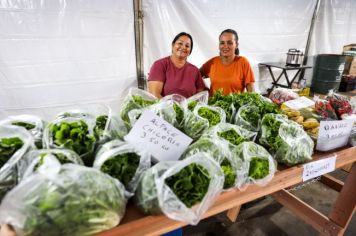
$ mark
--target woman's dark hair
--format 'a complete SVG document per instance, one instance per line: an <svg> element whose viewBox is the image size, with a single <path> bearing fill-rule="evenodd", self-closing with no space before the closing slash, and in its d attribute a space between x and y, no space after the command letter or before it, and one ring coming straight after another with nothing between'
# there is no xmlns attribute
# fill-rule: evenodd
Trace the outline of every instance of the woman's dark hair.
<svg viewBox="0 0 356 236"><path fill-rule="evenodd" d="M223 31L222 31L220 35L219 36L219 40L221 36L221 35L225 33L230 33L234 35L235 37L235 41L237 46L238 44L238 35L236 31L232 29L227 29ZM235 51L235 55L239 55L239 51L238 46Z"/></svg>
<svg viewBox="0 0 356 236"><path fill-rule="evenodd" d="M190 54L192 53L193 47L193 40L191 35L185 32L180 32L182 33L177 34L173 40L172 42L172 46L178 39L179 38L182 36L186 36L189 37L189 38L191 42L191 47Z"/></svg>

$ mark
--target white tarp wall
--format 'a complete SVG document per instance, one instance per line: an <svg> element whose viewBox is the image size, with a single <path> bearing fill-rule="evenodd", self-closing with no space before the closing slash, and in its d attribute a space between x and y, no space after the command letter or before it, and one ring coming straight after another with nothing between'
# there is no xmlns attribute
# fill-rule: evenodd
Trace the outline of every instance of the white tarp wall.
<svg viewBox="0 0 356 236"><path fill-rule="evenodd" d="M349 44L356 43L356 0L341 0L337 1L333 0L321 0L318 17L317 19L312 42L310 50L313 55L325 53L334 53L338 54L342 53L343 46Z"/></svg>
<svg viewBox="0 0 356 236"><path fill-rule="evenodd" d="M257 82L256 87L257 91L263 92L271 86L271 78L266 68L257 66L262 62L285 62L288 49L295 48L304 51L307 40L314 9L316 5L317 0L275 0L271 1L251 0L196 0L192 1L186 0L144 0L144 47L145 68L146 76L153 62L159 58L169 55L171 51L171 42L176 34L182 31L188 32L193 36L194 48L189 61L199 67L210 58L218 55L218 37L221 31L227 28L235 29L239 35L239 42L240 54L248 58L253 68ZM343 45L356 42L356 0L350 0L336 1L332 0L321 0L320 9L309 54L311 59L318 53L341 53ZM312 75L312 70L308 69L304 78L310 83ZM282 70L276 69L275 75L279 74ZM309 59L308 64L314 61ZM294 72L289 75L293 76Z"/></svg>
<svg viewBox="0 0 356 236"><path fill-rule="evenodd" d="M10 114L33 114L48 119L59 111L64 111L68 106L79 107L90 104L102 103L116 107L120 96L126 93L128 87L137 86L135 52L133 2L125 0L93 0L89 1L71 0L0 0L0 118Z"/></svg>

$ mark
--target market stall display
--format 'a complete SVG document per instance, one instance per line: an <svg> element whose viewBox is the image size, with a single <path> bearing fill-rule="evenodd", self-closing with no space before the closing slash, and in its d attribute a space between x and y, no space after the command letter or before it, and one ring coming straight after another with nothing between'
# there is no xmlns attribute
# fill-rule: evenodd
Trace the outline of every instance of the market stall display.
<svg viewBox="0 0 356 236"><path fill-rule="evenodd" d="M281 189L270 185L279 175L278 168L282 171L292 170L289 166L300 168L302 164L315 161L314 142L310 137L314 129L318 128L323 117L317 114L317 109L309 107L300 109L291 108L282 103L279 109L276 104L256 93L222 95L218 92L209 100L210 105L205 104L207 98L203 92L197 97L187 99L175 94L159 100L146 92L135 89L130 90L125 100L120 114L127 118L127 122L115 123L121 119L110 113L75 110L61 112L54 120L49 122L44 131L43 141L45 149L29 152L14 165L22 173L16 177L20 182L18 188L34 177L46 173L52 176L74 163L80 166L73 171L80 173L83 163L114 181L120 183L125 203L120 205L126 207L126 200L132 196L138 208L145 214L153 214L164 222L171 222L167 219L174 220L174 225L196 224L208 214L214 214L215 200L219 201L227 193L232 192L239 195L254 189L256 185L268 189L259 194L268 194ZM142 125L152 124L150 133L163 140L176 136L175 132L192 137L193 142L184 146L183 154L175 156L173 162L157 158L153 161L149 146L142 145L133 138L123 141L126 133L145 119ZM77 223L70 227L71 232L81 232L86 224L72 220ZM219 211L226 210L253 199L249 197L242 201L232 201L236 204L226 208L219 205ZM46 187L41 187L44 192L38 191L37 199L42 199L45 192L50 190ZM107 232L125 232L125 224ZM152 122L161 119L165 121L165 125L156 130L157 122ZM72 185L63 185L59 192L71 191ZM139 215L132 224L145 221L146 216ZM55 208L57 204L55 200L52 207L59 214L68 214L63 210ZM148 120L144 114L147 109L153 113ZM59 225L55 224L54 231L65 232ZM104 221L106 214L98 216L95 221ZM41 229L39 225L34 224L28 231ZM117 223L103 226L107 229L115 227ZM226 112L230 112L230 118L226 121ZM99 226L95 226L93 232L99 232ZM174 140L174 145L179 145L180 140ZM51 226L42 224L46 231ZM163 225L161 233L168 232ZM194 109L190 110L189 105L194 103ZM20 225L17 229L21 231L25 229ZM27 132L23 127L16 127ZM154 155L162 155L159 151ZM351 153L348 158L355 157ZM41 214L48 215L44 210ZM12 221L2 221L7 224Z"/></svg>

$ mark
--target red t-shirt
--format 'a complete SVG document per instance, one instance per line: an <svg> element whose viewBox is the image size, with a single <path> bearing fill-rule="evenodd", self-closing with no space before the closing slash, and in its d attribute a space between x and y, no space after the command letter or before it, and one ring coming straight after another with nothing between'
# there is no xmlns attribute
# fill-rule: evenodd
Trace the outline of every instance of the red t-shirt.
<svg viewBox="0 0 356 236"><path fill-rule="evenodd" d="M179 94L187 98L197 93L197 89L205 89L205 86L201 76L198 68L188 62L181 68L175 67L169 56L156 61L152 66L149 73L148 81L161 81L164 83L162 93L161 95L164 96L172 94Z"/></svg>

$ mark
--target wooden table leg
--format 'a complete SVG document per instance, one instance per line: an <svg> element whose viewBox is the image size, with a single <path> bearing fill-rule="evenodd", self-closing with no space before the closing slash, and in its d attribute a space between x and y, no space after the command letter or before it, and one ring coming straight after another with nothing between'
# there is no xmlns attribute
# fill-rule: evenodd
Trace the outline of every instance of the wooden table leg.
<svg viewBox="0 0 356 236"><path fill-rule="evenodd" d="M226 214L229 219L233 222L236 222L236 220L241 208L241 205L237 206L228 210Z"/></svg>
<svg viewBox="0 0 356 236"><path fill-rule="evenodd" d="M328 174L324 174L326 175L321 176L320 182L324 184L338 192L340 192L342 189L344 185L344 183L340 180L339 180L332 176Z"/></svg>
<svg viewBox="0 0 356 236"><path fill-rule="evenodd" d="M348 175L343 187L338 197L330 214L329 215L329 219L334 222L338 225L343 228L343 230L340 235L342 235L347 227L352 217L355 210L356 202L356 186L355 188L356 180L356 162L354 162L350 172Z"/></svg>

